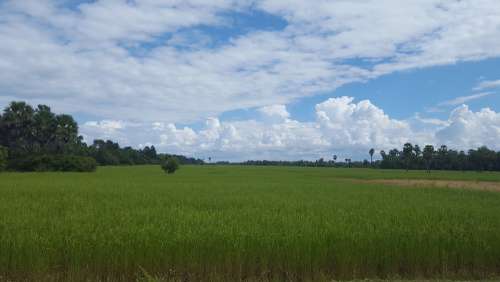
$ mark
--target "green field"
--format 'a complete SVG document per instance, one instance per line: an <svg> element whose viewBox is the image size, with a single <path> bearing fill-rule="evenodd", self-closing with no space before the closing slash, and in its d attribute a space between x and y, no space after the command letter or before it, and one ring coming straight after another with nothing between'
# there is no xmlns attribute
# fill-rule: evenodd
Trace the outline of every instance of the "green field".
<svg viewBox="0 0 500 282"><path fill-rule="evenodd" d="M99 168L96 173L0 173L0 280L75 281L99 280L116 281L146 280L149 276L165 281L306 280L315 281L359 279L493 279L500 276L500 193L462 189L411 188L356 181L351 179L399 179L403 178L484 181L500 181L500 173L419 172L337 169L272 167L184 166L175 175L167 175L157 166Z"/></svg>

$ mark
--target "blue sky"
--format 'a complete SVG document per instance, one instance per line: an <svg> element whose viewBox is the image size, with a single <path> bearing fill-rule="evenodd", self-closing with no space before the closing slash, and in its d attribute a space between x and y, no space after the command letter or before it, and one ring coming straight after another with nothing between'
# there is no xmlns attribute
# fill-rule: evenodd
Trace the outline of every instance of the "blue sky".
<svg viewBox="0 0 500 282"><path fill-rule="evenodd" d="M3 0L0 6L0 106L16 100L48 104L56 111L73 114L80 124L81 133L89 143L95 138L107 138L136 147L154 145L161 151L227 160L263 159L314 159L335 154L356 159L364 159L369 148L380 150L400 146L405 142L441 145L464 149L485 145L499 150L500 121L500 6L496 0L423 0L341 1L227 0L207 1L189 0L149 1L103 0L96 1L34 0L19 1Z"/></svg>
<svg viewBox="0 0 500 282"><path fill-rule="evenodd" d="M290 105L289 109L291 114L299 120L309 120L314 119L314 105L334 96L351 96L357 99L368 99L381 108L392 117L399 119L409 118L418 113L422 115L435 118L446 119L452 106L444 106L438 112L431 110L441 103L460 97L473 95L476 91L472 90L483 80L494 80L500 76L500 59L488 59L479 61L461 63L443 66L400 72L388 75L363 83L355 83L344 86L334 91L306 99L302 99ZM490 91L494 94L466 103L475 111L488 107L496 111L500 111L500 100L499 91Z"/></svg>

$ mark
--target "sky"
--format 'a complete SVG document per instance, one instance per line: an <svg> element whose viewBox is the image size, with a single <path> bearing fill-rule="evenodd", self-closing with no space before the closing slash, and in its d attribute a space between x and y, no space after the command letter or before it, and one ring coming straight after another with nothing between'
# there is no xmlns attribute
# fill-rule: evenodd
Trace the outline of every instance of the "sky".
<svg viewBox="0 0 500 282"><path fill-rule="evenodd" d="M367 159L370 147L377 151L400 147L405 143L443 145L460 151L485 145L500 151L500 2L496 0L213 0L103 0L89 1L67 0L0 0L0 107L6 107L10 101L27 101L33 105L47 104L56 112L72 114L80 125L80 132L88 143L97 138L109 139L138 148L153 145L161 152L183 154L204 159L238 161L253 159L286 160L330 158L335 154L340 158Z"/></svg>

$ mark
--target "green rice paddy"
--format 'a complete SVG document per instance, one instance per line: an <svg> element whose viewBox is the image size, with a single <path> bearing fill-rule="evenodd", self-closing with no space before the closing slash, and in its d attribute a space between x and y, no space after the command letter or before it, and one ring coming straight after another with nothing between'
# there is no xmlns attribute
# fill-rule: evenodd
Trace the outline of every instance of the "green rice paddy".
<svg viewBox="0 0 500 282"><path fill-rule="evenodd" d="M479 181L500 181L500 173L386 171L361 169L213 166L184 166L175 175L167 175L157 166L99 168L96 173L0 173L0 280L28 281L129 281L142 280L187 281L319 281L365 279L494 279L500 276L500 192L476 191L464 189L437 189L400 187L366 182L357 182L352 179L433 179Z"/></svg>

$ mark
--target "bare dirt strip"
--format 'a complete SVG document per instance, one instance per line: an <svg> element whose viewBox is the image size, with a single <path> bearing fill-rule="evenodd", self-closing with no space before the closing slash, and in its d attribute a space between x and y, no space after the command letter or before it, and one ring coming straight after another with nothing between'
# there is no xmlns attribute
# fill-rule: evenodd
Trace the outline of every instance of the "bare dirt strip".
<svg viewBox="0 0 500 282"><path fill-rule="evenodd" d="M372 180L355 180L356 182L363 183L374 183L379 184L399 186L421 188L439 188L462 189L478 190L487 191L493 191L500 192L500 182L471 181L438 180L407 179L376 179Z"/></svg>

